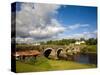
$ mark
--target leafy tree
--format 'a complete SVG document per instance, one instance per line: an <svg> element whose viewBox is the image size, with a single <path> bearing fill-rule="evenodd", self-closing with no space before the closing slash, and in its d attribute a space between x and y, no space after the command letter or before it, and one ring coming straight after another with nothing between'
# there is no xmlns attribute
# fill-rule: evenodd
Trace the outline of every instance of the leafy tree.
<svg viewBox="0 0 100 75"><path fill-rule="evenodd" d="M86 39L86 44L89 45L96 45L97 43L97 39L91 38L87 40Z"/></svg>

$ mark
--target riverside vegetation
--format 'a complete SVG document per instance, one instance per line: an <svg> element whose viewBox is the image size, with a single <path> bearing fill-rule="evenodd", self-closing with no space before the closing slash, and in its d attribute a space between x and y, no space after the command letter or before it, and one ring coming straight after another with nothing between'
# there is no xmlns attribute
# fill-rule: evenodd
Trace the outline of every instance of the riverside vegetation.
<svg viewBox="0 0 100 75"><path fill-rule="evenodd" d="M16 72L32 72L47 71L51 71L60 70L64 70L79 69L94 68L98 67L97 66L97 64L91 64L85 63L85 64L74 61L64 60L57 60L49 59L43 56L38 56L36 60L33 59L33 58L28 61L25 62L21 61L17 60L19 61L16 61ZM85 43L86 47L85 47L81 50L81 54L91 54L92 52L93 56L95 53L97 59L97 39L89 38L91 39L86 40L82 38L81 40L83 40L87 43ZM52 44L61 45L69 45L71 43L75 43L76 40L74 39L61 39L63 40L59 40L53 41L52 40L45 42L39 42L43 45L52 45L50 44L54 45ZM24 50L29 50L34 49L40 51L39 48L32 45L20 44L19 46L17 43L16 48L17 46L17 51ZM81 45L83 45L82 43Z"/></svg>

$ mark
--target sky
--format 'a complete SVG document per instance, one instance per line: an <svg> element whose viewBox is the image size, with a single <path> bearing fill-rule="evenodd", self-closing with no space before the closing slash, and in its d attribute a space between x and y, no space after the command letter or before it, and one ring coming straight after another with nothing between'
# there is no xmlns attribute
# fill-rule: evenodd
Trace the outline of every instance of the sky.
<svg viewBox="0 0 100 75"><path fill-rule="evenodd" d="M16 12L16 41L18 43L31 43L41 41L53 40L66 39L78 39L83 38L87 39L92 38L96 38L97 36L97 8L95 7L80 6L68 5L49 4L37 3L21 3L17 2L16 5L16 11L14 10L13 11L14 7L12 7L12 14L14 14ZM14 24L15 24L15 23L11 23Z"/></svg>

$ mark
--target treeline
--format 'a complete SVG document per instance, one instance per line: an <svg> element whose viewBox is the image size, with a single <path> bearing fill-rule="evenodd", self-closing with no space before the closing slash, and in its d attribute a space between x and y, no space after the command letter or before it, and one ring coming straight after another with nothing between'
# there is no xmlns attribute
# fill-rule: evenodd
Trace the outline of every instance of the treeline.
<svg viewBox="0 0 100 75"><path fill-rule="evenodd" d="M81 53L85 54L90 53L97 53L97 45L87 45L87 46L82 49L81 48Z"/></svg>
<svg viewBox="0 0 100 75"><path fill-rule="evenodd" d="M83 38L79 39L81 40L72 39L68 39L56 40L51 40L44 42L40 42L41 45L68 45L72 43L75 43L77 41L85 41L85 44L88 45L96 45L97 43L97 39L93 38L91 38L86 40Z"/></svg>
<svg viewBox="0 0 100 75"><path fill-rule="evenodd" d="M64 39L60 40L50 40L46 42L40 42L41 45L69 45L71 43L75 43L76 40L74 39Z"/></svg>
<svg viewBox="0 0 100 75"><path fill-rule="evenodd" d="M91 38L87 40L85 40L85 41L87 45L97 45L97 37L96 39L92 38Z"/></svg>

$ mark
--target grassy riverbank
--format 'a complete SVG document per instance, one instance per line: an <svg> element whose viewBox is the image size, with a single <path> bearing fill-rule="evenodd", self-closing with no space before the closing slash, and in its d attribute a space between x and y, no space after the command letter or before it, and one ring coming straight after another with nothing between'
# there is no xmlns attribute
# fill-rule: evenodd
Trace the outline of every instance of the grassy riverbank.
<svg viewBox="0 0 100 75"><path fill-rule="evenodd" d="M97 53L97 45L89 45L88 47L87 45L88 52L91 53Z"/></svg>
<svg viewBox="0 0 100 75"><path fill-rule="evenodd" d="M97 45L88 45L82 49L81 52L82 53L86 53L87 54L88 53L97 54Z"/></svg>
<svg viewBox="0 0 100 75"><path fill-rule="evenodd" d="M76 62L61 60L52 60L41 57L42 58L37 59L35 63L31 62L27 63L18 61L16 61L16 72L33 72L44 71L48 71L61 70L65 70L78 69L94 68L96 68L96 65L90 64L92 65L88 64L81 64Z"/></svg>

